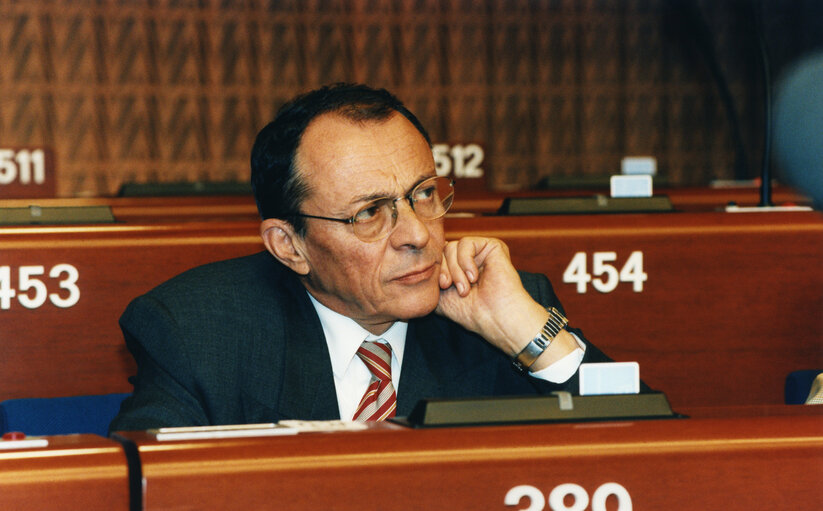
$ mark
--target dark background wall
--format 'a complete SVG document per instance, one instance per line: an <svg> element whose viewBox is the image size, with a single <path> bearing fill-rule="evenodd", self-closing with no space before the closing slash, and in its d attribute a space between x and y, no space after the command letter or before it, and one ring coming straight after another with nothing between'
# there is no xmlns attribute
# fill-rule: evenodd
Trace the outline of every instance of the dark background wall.
<svg viewBox="0 0 823 511"><path fill-rule="evenodd" d="M124 182L222 181L247 179L249 150L256 133L291 95L330 81L357 81L390 88L414 110L429 128L435 141L451 143L478 142L486 149L487 185L493 189L528 188L547 178L607 175L618 171L621 157L628 155L655 155L662 180L674 185L701 185L715 179L749 178L758 175L763 144L763 82L755 16L761 14L773 77L799 56L823 45L823 3L818 0L485 0L280 0L0 0L0 147L36 146L53 149L58 173L59 196L113 195Z"/></svg>

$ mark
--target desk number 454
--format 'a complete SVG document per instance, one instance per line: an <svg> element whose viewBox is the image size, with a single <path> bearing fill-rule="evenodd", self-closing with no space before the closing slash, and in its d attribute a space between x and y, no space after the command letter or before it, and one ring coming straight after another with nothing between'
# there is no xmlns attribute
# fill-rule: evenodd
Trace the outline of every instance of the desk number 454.
<svg viewBox="0 0 823 511"><path fill-rule="evenodd" d="M585 251L575 253L563 274L563 282L569 284L575 284L578 293L583 294L587 292L587 288L589 281L595 289L602 293L609 293L615 290L620 282L632 283L633 292L643 292L644 281L648 280L648 276L643 269L643 251L633 251L619 270L613 263L617 261L617 252L595 252L591 254L591 274L588 270L588 255Z"/></svg>

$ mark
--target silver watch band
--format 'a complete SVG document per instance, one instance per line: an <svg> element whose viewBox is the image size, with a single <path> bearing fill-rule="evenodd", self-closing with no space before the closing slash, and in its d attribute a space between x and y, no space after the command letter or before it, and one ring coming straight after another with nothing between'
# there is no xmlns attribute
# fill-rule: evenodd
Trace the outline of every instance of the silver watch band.
<svg viewBox="0 0 823 511"><path fill-rule="evenodd" d="M514 357L512 361L515 366L522 371L527 371L534 363L537 359L548 347L556 336L568 324L567 320L554 306L546 309L549 313L549 317L539 333Z"/></svg>

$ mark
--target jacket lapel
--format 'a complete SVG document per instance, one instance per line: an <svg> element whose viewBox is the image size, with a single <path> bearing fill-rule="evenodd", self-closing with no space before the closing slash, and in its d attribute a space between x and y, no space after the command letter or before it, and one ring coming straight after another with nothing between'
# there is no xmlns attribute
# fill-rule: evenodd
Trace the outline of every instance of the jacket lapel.
<svg viewBox="0 0 823 511"><path fill-rule="evenodd" d="M339 408L336 396L330 357L320 321L302 285L296 278L286 278L284 283L288 282L293 299L288 306L284 347L284 363L283 380L277 409L284 418L320 420L339 419Z"/></svg>
<svg viewBox="0 0 823 511"><path fill-rule="evenodd" d="M441 322L437 321L436 316L430 315L423 318L410 321L407 336L402 365L401 376L397 394L398 401L397 416L407 416L419 400L443 395L443 389L448 385L452 369L446 359L439 353L437 348L440 341L446 339L447 333Z"/></svg>
<svg viewBox="0 0 823 511"><path fill-rule="evenodd" d="M277 396L277 385L267 395L255 392L274 413L273 420L288 419L327 420L340 419L329 352L318 316L301 283L288 269L274 283L288 298L282 319L284 329L280 332L271 331L270 336L283 337L282 366L283 379ZM409 322L400 383L398 387L398 416L407 416L420 399L446 395L454 376L456 362L450 357L443 354L443 344L449 337L447 323L433 314Z"/></svg>

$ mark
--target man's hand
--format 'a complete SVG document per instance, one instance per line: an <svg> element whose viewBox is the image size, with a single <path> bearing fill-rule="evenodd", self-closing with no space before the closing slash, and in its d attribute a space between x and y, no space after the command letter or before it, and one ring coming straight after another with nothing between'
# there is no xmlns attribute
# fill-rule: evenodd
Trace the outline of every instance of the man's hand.
<svg viewBox="0 0 823 511"><path fill-rule="evenodd" d="M436 312L475 332L510 356L517 355L541 329L548 317L548 312L528 294L523 287L519 276L511 262L508 247L497 238L467 237L459 240L448 242L444 250L440 278L441 295ZM531 370L539 370L569 353L577 347L573 338L565 329L535 363Z"/></svg>

